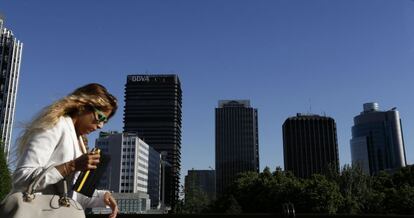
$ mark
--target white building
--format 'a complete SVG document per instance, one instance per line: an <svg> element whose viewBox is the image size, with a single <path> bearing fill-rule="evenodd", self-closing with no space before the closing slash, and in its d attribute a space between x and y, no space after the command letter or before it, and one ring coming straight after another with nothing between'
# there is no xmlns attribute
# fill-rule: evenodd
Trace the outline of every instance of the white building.
<svg viewBox="0 0 414 218"><path fill-rule="evenodd" d="M96 141L95 147L100 148L103 154L109 155L111 159L106 172L100 181L99 188L104 189L108 189L121 194L113 196L122 196L122 198L117 199L121 213L142 213L150 209L150 201L148 193L148 180L149 146L145 142L138 138L136 134L129 133L105 132L101 132L99 137ZM139 200L139 206L130 207L134 204L136 204ZM122 193L130 193L125 195ZM121 205L127 205L124 207Z"/></svg>
<svg viewBox="0 0 414 218"><path fill-rule="evenodd" d="M3 18L0 14L0 138L3 143L7 161L9 161L12 131L14 119L15 108L21 61L23 43L16 39L11 31L3 27Z"/></svg>

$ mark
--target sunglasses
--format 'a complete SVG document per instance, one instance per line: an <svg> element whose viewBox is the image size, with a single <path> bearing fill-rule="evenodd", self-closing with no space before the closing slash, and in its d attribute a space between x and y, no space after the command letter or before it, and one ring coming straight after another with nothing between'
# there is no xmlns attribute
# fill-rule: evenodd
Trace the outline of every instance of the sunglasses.
<svg viewBox="0 0 414 218"><path fill-rule="evenodd" d="M104 122L102 123L107 123L108 119L106 115L101 111L95 108L94 107L95 117L96 121L99 123Z"/></svg>

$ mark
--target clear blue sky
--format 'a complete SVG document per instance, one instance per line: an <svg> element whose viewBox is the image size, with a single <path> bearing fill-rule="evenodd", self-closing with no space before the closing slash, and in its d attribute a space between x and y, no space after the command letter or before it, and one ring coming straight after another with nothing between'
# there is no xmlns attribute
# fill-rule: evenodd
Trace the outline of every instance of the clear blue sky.
<svg viewBox="0 0 414 218"><path fill-rule="evenodd" d="M252 106L259 109L259 126L260 168L283 166L282 125L285 119L299 112L323 114L333 117L337 124L340 160L341 165L350 163L350 140L353 117L361 112L363 103L377 101L384 110L397 106L402 118L408 163L414 163L414 100L412 96L414 89L414 2L410 0L313 0L249 0L179 0L116 1L100 0L82 1L78 0L66 1L22 1L1 0L0 10L6 17L5 23L24 44L23 55L15 121L14 136L19 132L19 123L26 122L43 107L72 91L76 87L92 82L102 83L120 99L121 109L103 130L122 130L123 102L124 85L128 74L155 73L177 73L182 81L183 96L182 175L189 169L206 169L210 166L214 167L214 110L219 99L250 99ZM98 134L92 134L89 139L93 142Z"/></svg>

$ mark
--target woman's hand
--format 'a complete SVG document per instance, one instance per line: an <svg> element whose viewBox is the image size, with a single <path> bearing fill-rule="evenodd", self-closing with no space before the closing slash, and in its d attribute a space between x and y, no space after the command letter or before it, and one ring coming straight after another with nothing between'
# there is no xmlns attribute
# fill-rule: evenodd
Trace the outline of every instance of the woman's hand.
<svg viewBox="0 0 414 218"><path fill-rule="evenodd" d="M115 218L117 216L118 212L118 208L117 204L115 200L112 196L110 192L106 192L104 195L104 203L111 208L112 212L109 216L109 218Z"/></svg>
<svg viewBox="0 0 414 218"><path fill-rule="evenodd" d="M74 163L74 170L77 171L84 171L94 169L96 169L98 164L99 164L100 155L99 153L91 152L90 153L84 154L73 161Z"/></svg>
<svg viewBox="0 0 414 218"><path fill-rule="evenodd" d="M84 171L94 169L96 169L98 164L99 164L100 154L98 153L95 154L95 152L90 152L90 153L82 155L74 160L64 163L60 165L56 166L56 168L60 173L63 177L69 176L70 175L76 171Z"/></svg>

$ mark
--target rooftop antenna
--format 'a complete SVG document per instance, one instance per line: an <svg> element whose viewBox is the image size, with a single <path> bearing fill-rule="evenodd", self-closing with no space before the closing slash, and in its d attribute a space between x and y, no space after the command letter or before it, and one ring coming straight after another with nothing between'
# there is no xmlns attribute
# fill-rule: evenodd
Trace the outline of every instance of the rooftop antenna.
<svg viewBox="0 0 414 218"><path fill-rule="evenodd" d="M308 114L311 114L312 112L311 99L310 97L309 100L309 109Z"/></svg>

